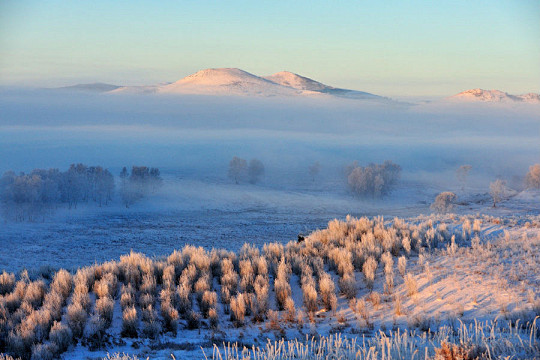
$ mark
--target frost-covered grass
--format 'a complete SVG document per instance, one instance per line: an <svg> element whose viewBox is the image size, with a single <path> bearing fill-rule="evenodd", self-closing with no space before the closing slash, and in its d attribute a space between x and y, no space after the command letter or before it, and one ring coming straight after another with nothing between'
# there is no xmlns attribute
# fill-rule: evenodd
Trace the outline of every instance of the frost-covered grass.
<svg viewBox="0 0 540 360"><path fill-rule="evenodd" d="M248 348L229 343L221 346L215 345L210 355L204 354L204 359L221 360L293 360L339 359L343 360L364 359L368 360L391 359L465 359L488 358L492 359L515 358L534 358L540 354L540 342L538 338L538 327L535 321L523 325L513 324L503 328L496 322L465 324L461 322L457 328L444 326L434 333L410 331L393 331L388 334L381 332L370 338L347 337L338 333L326 336L289 340L269 341L265 346Z"/></svg>
<svg viewBox="0 0 540 360"><path fill-rule="evenodd" d="M536 318L540 313L538 264L540 260L540 222L538 217L508 218L439 215L409 219L357 218L349 216L343 221L331 220L327 228L313 232L303 242L268 243L259 248L246 243L237 253L221 249L206 250L202 247L186 246L166 257L152 258L133 252L112 261L81 268L72 274L64 270L30 275L26 272L1 274L2 292L0 299L0 351L25 359L42 357L47 353L58 356L68 350L68 354L84 349L104 351L126 343L166 351L155 342L177 343L180 339L193 337L202 341L207 333L213 343L228 341L257 346L268 339L302 338L306 335L341 333L345 336L364 336L369 354L370 341L399 344L409 338L436 337L425 339L447 351L442 342L463 344L471 330L459 336L477 320L473 333L489 331L521 338L521 326L515 326L516 334L511 333L511 323L524 323L536 341ZM499 343L494 342L493 348L486 344L486 351L498 351ZM334 340L322 339L319 345ZM483 322L497 320L490 325Z"/></svg>

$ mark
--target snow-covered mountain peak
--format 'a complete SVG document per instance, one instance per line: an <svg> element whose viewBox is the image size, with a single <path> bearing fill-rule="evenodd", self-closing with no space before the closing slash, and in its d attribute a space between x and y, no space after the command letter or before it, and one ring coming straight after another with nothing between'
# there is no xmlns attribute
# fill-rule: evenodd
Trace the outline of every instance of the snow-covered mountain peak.
<svg viewBox="0 0 540 360"><path fill-rule="evenodd" d="M536 103L540 103L540 94L531 93L520 95L512 95L502 91L498 90L487 90L476 88L477 89L472 89L462 92L450 97L451 100L470 101L495 102L519 102Z"/></svg>
<svg viewBox="0 0 540 360"><path fill-rule="evenodd" d="M317 91L321 91L334 88L326 85L306 77L287 71L282 71L272 75L266 76L264 78L273 82L281 85L290 87L301 90Z"/></svg>
<svg viewBox="0 0 540 360"><path fill-rule="evenodd" d="M251 82L264 82L264 80L257 76L243 70L236 68L212 68L201 70L184 78L172 84L189 84L212 85L224 85L240 81Z"/></svg>

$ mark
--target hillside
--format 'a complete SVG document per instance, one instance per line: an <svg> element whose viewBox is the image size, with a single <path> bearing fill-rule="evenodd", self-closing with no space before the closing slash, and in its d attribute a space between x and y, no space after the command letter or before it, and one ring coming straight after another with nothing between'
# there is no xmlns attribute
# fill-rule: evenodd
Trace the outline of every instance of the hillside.
<svg viewBox="0 0 540 360"><path fill-rule="evenodd" d="M506 103L517 102L536 103L540 103L540 94L530 93L519 95L512 95L502 91L498 90L486 90L478 88L465 91L452 96L448 98L449 100L465 101L498 102Z"/></svg>

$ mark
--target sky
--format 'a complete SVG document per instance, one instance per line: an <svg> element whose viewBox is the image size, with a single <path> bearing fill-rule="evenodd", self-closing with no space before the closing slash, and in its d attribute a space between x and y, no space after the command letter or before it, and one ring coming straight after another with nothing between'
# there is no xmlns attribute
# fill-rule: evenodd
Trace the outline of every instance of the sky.
<svg viewBox="0 0 540 360"><path fill-rule="evenodd" d="M366 91L386 96L447 96L471 88L498 89L512 93L540 92L540 0L444 1L395 0L377 1L238 1L140 1L0 0L0 86L27 86L50 87L92 82L103 82L122 85L144 85L174 81L204 68L237 67L258 75L268 75L279 71L288 70L334 86Z"/></svg>

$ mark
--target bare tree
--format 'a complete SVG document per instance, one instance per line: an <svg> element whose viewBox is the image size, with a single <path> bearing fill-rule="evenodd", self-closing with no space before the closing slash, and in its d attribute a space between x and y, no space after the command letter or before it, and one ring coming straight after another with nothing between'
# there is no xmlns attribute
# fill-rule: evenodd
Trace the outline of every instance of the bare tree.
<svg viewBox="0 0 540 360"><path fill-rule="evenodd" d="M490 184L490 195L492 196L493 202L493 207L496 207L496 204L501 201L505 197L506 189L506 182L502 180L498 179L497 180L491 183Z"/></svg>
<svg viewBox="0 0 540 360"><path fill-rule="evenodd" d="M462 165L457 169L456 174L458 180L461 185L461 190L464 191L466 186L468 174L472 167L471 165Z"/></svg>
<svg viewBox="0 0 540 360"><path fill-rule="evenodd" d="M229 165L228 176L235 181L236 184L238 184L240 180L244 177L247 170L247 161L244 159L239 158L235 156L230 162Z"/></svg>
<svg viewBox="0 0 540 360"><path fill-rule="evenodd" d="M527 187L532 188L540 189L540 164L536 164L532 166L530 166L529 171L526 176L526 183Z"/></svg>
<svg viewBox="0 0 540 360"><path fill-rule="evenodd" d="M436 196L434 203L429 207L433 210L440 213L444 213L449 211L453 209L455 202L457 198L456 194L452 192L442 192Z"/></svg>
<svg viewBox="0 0 540 360"><path fill-rule="evenodd" d="M250 183L254 184L257 183L264 174L265 173L265 169L263 164L260 160L256 159L251 159L247 170Z"/></svg>
<svg viewBox="0 0 540 360"><path fill-rule="evenodd" d="M319 162L318 161L316 162L310 166L309 167L309 173L312 178L313 183L315 181L315 177L319 174L320 170L321 167Z"/></svg>

